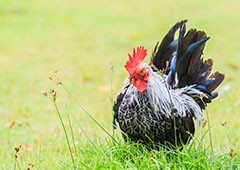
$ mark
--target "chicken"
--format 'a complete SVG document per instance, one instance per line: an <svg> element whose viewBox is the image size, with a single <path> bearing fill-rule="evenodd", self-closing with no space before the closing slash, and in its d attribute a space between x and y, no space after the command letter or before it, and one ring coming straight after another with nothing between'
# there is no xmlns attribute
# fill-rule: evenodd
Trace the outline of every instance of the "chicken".
<svg viewBox="0 0 240 170"><path fill-rule="evenodd" d="M182 20L174 25L165 36L160 44L156 44L149 63L142 62L147 55L147 50L142 46L133 49L132 54L128 54L129 58L125 65L125 68L129 74L122 89L117 96L113 107L114 113L113 122L115 126L117 122L121 130L124 139L149 145L166 146L174 146L179 147L188 143L194 134L196 126L201 124L202 116L202 112L209 103L219 95L214 90L221 84L224 79L224 74L217 72L211 74L213 63L212 59L203 60L202 56L205 44L209 39L205 32L194 29L189 29L186 34L186 24L187 20ZM174 35L179 29L179 34L178 39L174 39Z"/></svg>

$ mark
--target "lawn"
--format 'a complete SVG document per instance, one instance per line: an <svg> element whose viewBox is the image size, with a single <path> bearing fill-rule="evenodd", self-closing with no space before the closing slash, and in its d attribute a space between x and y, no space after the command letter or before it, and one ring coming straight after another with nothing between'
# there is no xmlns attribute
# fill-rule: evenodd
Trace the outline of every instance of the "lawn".
<svg viewBox="0 0 240 170"><path fill-rule="evenodd" d="M230 162L236 165L240 163L240 128L239 123L240 109L240 75L240 45L239 38L240 22L239 1L235 0L225 1L175 1L111 1L104 0L100 1L67 0L57 1L37 0L33 1L1 0L0 5L0 136L1 141L0 150L0 169L14 169L15 160L14 156L15 152L14 148L20 145L22 146L17 158L21 169L66 169L71 169L71 159L61 124L52 102L41 94L53 88L57 90L58 95L57 102L64 120L67 124L65 103L71 112L73 128L77 150L73 157L78 161L79 169L125 169L146 169L146 167L170 169L169 160L162 156L162 151L150 153L141 147L136 150L131 144L122 144L118 147L113 145L109 136L103 131L81 110L76 102L66 93L49 80L49 76L55 75L54 70L58 70L58 76L71 93L84 108L107 130L112 134L112 100L120 89L127 74L123 66L127 58L127 53L137 46L142 45L149 49L149 55L157 41L161 40L170 27L177 21L188 18L187 28L194 27L206 31L211 38L208 42L204 53L206 58L210 57L214 59L214 69L225 73L226 79L219 89L220 95L207 109L210 119L211 130L214 154L200 152L206 163L200 159L191 160L191 154L186 158L179 156L175 159L169 159L176 162L171 168L191 169L201 161L204 167L208 169L216 162L217 166ZM204 145L209 146L210 140L207 133L205 137ZM197 135L200 139L202 132L206 131L206 127L200 130ZM95 143L94 147L89 143L90 139ZM83 131L78 124L84 127ZM88 139L84 133L88 133Z"/></svg>

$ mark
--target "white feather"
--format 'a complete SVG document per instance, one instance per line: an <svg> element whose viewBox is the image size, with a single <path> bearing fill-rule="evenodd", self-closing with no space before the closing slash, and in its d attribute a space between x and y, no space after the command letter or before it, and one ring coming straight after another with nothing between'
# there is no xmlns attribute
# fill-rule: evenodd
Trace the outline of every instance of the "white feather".
<svg viewBox="0 0 240 170"><path fill-rule="evenodd" d="M195 102L193 98L188 95L187 96L187 92L189 94L203 95L203 93L198 90L194 88L193 89L194 85L188 86L181 88L174 89L170 89L166 82L166 75L163 75L163 76L158 73L153 71L150 66L146 63L142 63L141 67L142 66L146 67L149 71L150 75L149 74L149 79L147 81L147 89L142 93L147 93L149 99L153 109L154 109L154 113L159 113L160 110L164 115L168 118L172 116L172 109L176 110L178 111L173 114L177 117L181 116L179 117L191 116L188 114L192 113L196 119L199 125L201 124L202 116L202 112L200 106ZM129 86L127 90L126 95L132 96L130 102L136 101L139 105L139 93L136 87L131 84L129 78L125 79L125 83L124 87Z"/></svg>

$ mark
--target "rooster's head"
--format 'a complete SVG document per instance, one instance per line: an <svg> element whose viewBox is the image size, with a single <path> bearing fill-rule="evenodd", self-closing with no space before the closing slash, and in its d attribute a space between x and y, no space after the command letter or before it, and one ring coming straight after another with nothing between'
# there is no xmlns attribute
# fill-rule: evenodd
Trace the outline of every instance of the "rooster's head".
<svg viewBox="0 0 240 170"><path fill-rule="evenodd" d="M146 90L147 86L147 81L149 77L149 72L147 68L143 66L142 62L146 56L147 54L147 50L142 46L140 46L136 48L133 48L133 52L131 56L131 54L128 54L129 58L125 65L126 70L129 72L129 77L131 85L132 84L136 87L139 92L142 92Z"/></svg>

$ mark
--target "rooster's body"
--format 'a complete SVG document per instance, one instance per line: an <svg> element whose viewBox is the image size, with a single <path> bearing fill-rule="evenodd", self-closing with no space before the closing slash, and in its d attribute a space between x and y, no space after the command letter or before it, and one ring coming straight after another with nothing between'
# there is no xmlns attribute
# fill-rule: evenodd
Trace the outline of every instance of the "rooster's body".
<svg viewBox="0 0 240 170"><path fill-rule="evenodd" d="M117 120L125 140L129 139L135 142L140 142L146 144L157 144L180 146L187 143L195 131L194 118L200 125L202 118L202 111L205 107L206 103L210 103L213 98L217 97L217 93L212 92L220 85L224 78L223 74L216 72L209 77L213 63L211 59L203 61L202 56L205 42L209 39L204 32L191 29L185 34L185 25L186 21L180 21L173 26L164 38L160 45L156 44L150 63L144 63L142 62L147 53L143 46L133 50L133 54L129 55L129 59L126 63L125 68L129 71L130 77L126 79L125 85L118 95L114 105L114 124ZM174 34L179 28L179 38L174 41Z"/></svg>

